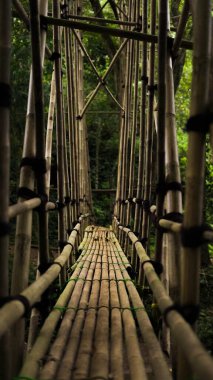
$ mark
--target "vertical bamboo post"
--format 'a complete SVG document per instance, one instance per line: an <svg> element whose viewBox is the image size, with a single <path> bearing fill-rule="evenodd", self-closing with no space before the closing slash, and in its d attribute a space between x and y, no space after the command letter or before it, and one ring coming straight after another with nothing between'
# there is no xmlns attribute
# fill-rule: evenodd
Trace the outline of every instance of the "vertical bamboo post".
<svg viewBox="0 0 213 380"><path fill-rule="evenodd" d="M55 61L55 71L56 93L56 124L57 146L57 161L58 195L58 201L60 206L58 212L58 236L59 242L65 240L64 210L63 206L64 202L64 142L63 127L62 104L62 94L61 71L61 56L60 35L60 31L58 26L54 26L53 33L54 47L54 51L57 55L58 58ZM59 19L60 15L60 5L58 0L53 0L53 16Z"/></svg>
<svg viewBox="0 0 213 380"><path fill-rule="evenodd" d="M0 209L0 297L4 297L8 296L9 289L8 278L8 262L9 258L8 254L9 250L9 220L8 216L9 194L9 163L10 149L9 140L10 118L10 104L11 100L10 87L10 68L11 46L11 1L3 2L0 3L0 118L1 122L0 135L0 176L1 180L0 195L1 208ZM0 373L0 378L9 380L11 375L11 363L10 361L11 357L10 350L9 333L6 333L0 340L0 356L1 360Z"/></svg>
<svg viewBox="0 0 213 380"><path fill-rule="evenodd" d="M144 202L147 202L147 207L148 209L151 197L152 168L152 160L153 138L153 126L154 122L153 117L154 95L155 87L155 75L154 71L155 63L155 48L154 44L151 44L150 49L148 79L148 93L149 91L148 100L148 109L146 125L146 133L145 142L146 140L145 149L145 158L144 156L145 164L145 174L146 172L144 187ZM142 232L142 236L144 240L144 244L146 245L146 239L148 240L149 221L149 217L145 207L144 206L143 217ZM151 34L155 34L156 18L156 0L152 0L151 5L151 25L150 30ZM144 14L146 14L146 20L147 18L147 6L144 5ZM147 21L144 28L144 32L147 32Z"/></svg>
<svg viewBox="0 0 213 380"><path fill-rule="evenodd" d="M55 78L55 74L53 70L53 72L51 82L50 100L49 102L48 119L47 128L46 143L45 156L47 164L47 168L46 189L46 193L49 198L50 188L50 181L51 169L52 149L53 132L54 116L56 99Z"/></svg>
<svg viewBox="0 0 213 380"><path fill-rule="evenodd" d="M130 40L127 58L126 71L125 99L125 117L123 125L123 142L122 151L121 182L121 188L120 211L120 219L122 224L125 224L126 214L126 208L127 204L125 202L127 196L128 176L128 160L129 156L128 151L128 140L130 128L131 109L132 99L132 84L133 74L134 52L134 42ZM134 17L135 7L134 3L134 7L130 1L129 6L129 12L128 16L130 21ZM124 235L122 232L120 236L121 241L120 242L122 246L124 242Z"/></svg>
<svg viewBox="0 0 213 380"><path fill-rule="evenodd" d="M75 128L74 114L73 99L74 95L72 89L72 80L73 82L72 74L72 70L70 48L70 31L66 28L64 33L65 43L66 70L67 74L67 98L68 120L69 142L69 150L70 154L69 157L70 179L71 205L72 221L76 220L75 211L75 207L73 203L76 198L75 191L75 180L76 182L75 174L76 174L75 170L75 166L76 162L75 163L74 148L75 150L74 143L74 128Z"/></svg>
<svg viewBox="0 0 213 380"><path fill-rule="evenodd" d="M29 269L30 252L32 229L32 211L28 211L17 217L15 245L13 267L11 288L11 292L13 295L21 292L28 285ZM32 69L31 69L29 85L28 100L23 151L23 159L20 174L20 180L19 184L20 188L24 187L34 191L34 180L35 176L31 166L24 160L30 158L35 158L35 139L34 106L33 81L32 74ZM13 374L17 373L21 365L23 356L24 348L25 320L23 319L17 322L12 330L12 352L13 364L12 366ZM42 29L41 34L41 61L43 65L44 58L46 37L46 31ZM40 2L40 14L45 15L47 14L47 0ZM24 201L23 197L19 196L19 202Z"/></svg>
<svg viewBox="0 0 213 380"><path fill-rule="evenodd" d="M194 25L194 32L193 37L194 41L193 60L193 71L191 99L191 108L190 112L191 116L196 118L196 115L205 114L208 103L209 89L209 79L211 56L211 0L203 2L196 1L193 17ZM185 208L183 227L183 234L185 229L189 229L201 226L203 222L203 193L205 170L205 132L201 129L205 127L205 121L203 124L198 121L194 130L189 131L187 160L186 177ZM195 306L199 304L200 259L201 251L199 243L193 247L190 243L183 240L182 267L181 290L181 305L193 305ZM191 378L191 373L182 356L178 368L178 379L185 380Z"/></svg>
<svg viewBox="0 0 213 380"><path fill-rule="evenodd" d="M36 172L37 190L39 195L46 197L46 180L45 141L45 124L43 107L44 107L42 80L42 66L40 44L41 46L40 35L40 22L38 1L34 1L30 0L30 11L31 33L32 55L33 86L34 90L35 114L36 143L36 159L38 159L41 164L41 168ZM47 215L45 208L45 201L41 203L38 214L39 242L39 264L42 266L47 265L49 258Z"/></svg>
<svg viewBox="0 0 213 380"><path fill-rule="evenodd" d="M140 125L139 136L140 140L139 151L138 172L137 183L137 188L136 199L142 199L143 195L142 182L143 184L144 162L145 136L146 111L146 102L147 80L148 80L147 75L147 42L143 42L142 47L142 78L141 101L141 106ZM134 231L140 231L142 222L142 210L140 205L136 203L135 212ZM142 32L147 34L147 26L148 22L147 17L147 1L143 0L142 5Z"/></svg>
<svg viewBox="0 0 213 380"><path fill-rule="evenodd" d="M157 147L157 186L158 190L157 199L157 217L159 218L163 216L164 198L165 170L165 123L166 101L166 66L167 44L167 33L168 11L168 1L163 0L159 0L159 23L158 46L158 58L159 56L158 65L158 114ZM156 251L155 253L157 261L161 261L162 253L162 242L163 236L162 231L158 228L157 233Z"/></svg>
<svg viewBox="0 0 213 380"><path fill-rule="evenodd" d="M134 178L135 178L134 174L135 164L135 151L136 135L138 119L138 105L139 99L138 99L139 77L139 51L140 45L139 41L135 41L135 46L132 48L135 50L134 65L134 89L133 112L133 119L132 126L131 145L130 160L129 169L129 181L128 194L128 198L133 198ZM127 205L126 222L128 226L130 222L132 203L130 201ZM140 1L137 1L134 21L138 21L139 17L139 9ZM131 105L131 100L130 103Z"/></svg>

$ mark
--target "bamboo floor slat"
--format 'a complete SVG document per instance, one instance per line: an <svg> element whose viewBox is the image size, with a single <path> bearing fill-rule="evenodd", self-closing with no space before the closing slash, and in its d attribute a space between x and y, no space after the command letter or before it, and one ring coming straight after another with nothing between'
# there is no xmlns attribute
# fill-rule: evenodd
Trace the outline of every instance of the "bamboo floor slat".
<svg viewBox="0 0 213 380"><path fill-rule="evenodd" d="M23 378L30 378L44 380L99 380L113 379L118 380L144 380L159 379L159 371L162 375L161 378L171 380L171 375L161 352L142 302L130 277L131 267L112 231L104 228L88 226L85 232L84 238L78 249L80 255L76 262L70 269L71 275L54 308L46 320L34 345L27 356L19 376ZM143 327L148 329L148 337L143 331Z"/></svg>

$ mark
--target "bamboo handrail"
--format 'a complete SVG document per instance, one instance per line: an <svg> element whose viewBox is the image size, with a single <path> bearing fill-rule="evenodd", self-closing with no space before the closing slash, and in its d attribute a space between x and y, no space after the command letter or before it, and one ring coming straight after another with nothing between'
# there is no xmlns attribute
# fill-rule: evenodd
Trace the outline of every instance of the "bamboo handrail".
<svg viewBox="0 0 213 380"><path fill-rule="evenodd" d="M39 302L40 297L53 281L56 279L60 272L62 267L65 265L72 251L74 246L77 233L80 229L80 223L77 223L68 240L68 243L63 250L60 256L56 259L54 261L51 267L32 284L26 289L20 293L20 294L26 298L31 308L36 302ZM8 329L10 327L24 315L25 309L24 304L20 301L16 300L12 300L0 309L0 336L2 336Z"/></svg>
<svg viewBox="0 0 213 380"><path fill-rule="evenodd" d="M193 372L203 380L210 380L213 376L213 360L207 351L206 351L191 327L177 311L171 310L167 315L166 319L171 331L175 338L178 345L182 351ZM144 263L143 267L145 275L152 290L160 310L162 314L173 305L173 301L167 294L162 283L156 273L142 245L132 231L126 227L118 226L126 233L127 233L130 239L135 246L136 250L141 262Z"/></svg>

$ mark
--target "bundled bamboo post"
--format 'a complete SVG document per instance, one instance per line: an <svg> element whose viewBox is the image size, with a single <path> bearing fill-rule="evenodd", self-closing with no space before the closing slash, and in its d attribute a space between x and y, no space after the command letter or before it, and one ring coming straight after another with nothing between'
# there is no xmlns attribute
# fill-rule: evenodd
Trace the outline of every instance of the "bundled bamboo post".
<svg viewBox="0 0 213 380"><path fill-rule="evenodd" d="M47 127L46 142L45 155L47 167L46 180L46 193L48 198L49 198L50 190L50 180L51 168L52 150L53 128L54 116L56 96L55 83L55 74L53 71L51 82L51 86L49 106L48 113L48 120ZM41 317L39 311L35 308L33 308L31 314L30 325L28 337L28 351L30 351L34 342L39 324L40 318ZM35 200L31 200L31 202L34 201L35 203ZM24 203L29 202L28 200ZM23 205L23 201L21 205L19 206ZM40 273L37 273L37 277L38 275Z"/></svg>
<svg viewBox="0 0 213 380"><path fill-rule="evenodd" d="M47 165L46 182L46 193L49 198L50 188L50 181L51 169L52 149L53 134L54 116L55 110L56 96L55 79L55 75L54 70L52 74L51 85L50 96L48 114L47 132L46 137L46 143L45 156Z"/></svg>
<svg viewBox="0 0 213 380"><path fill-rule="evenodd" d="M153 141L153 137L154 117L153 113L154 105L155 79L155 45L152 43L150 47L148 75L148 107L147 114L146 131L146 135L145 142L146 140L145 157L144 156L145 164L145 174L146 172L144 187L144 210L143 215L142 236L144 240L144 245L146 248L147 244L149 231L149 219L148 210L150 205L151 199L152 181L153 177L152 170L152 161ZM151 9L150 32L154 34L156 29L156 0L152 0L151 5ZM147 13L147 8L145 3L144 6L144 15L148 14ZM144 32L147 32L147 22L144 26Z"/></svg>
<svg viewBox="0 0 213 380"><path fill-rule="evenodd" d="M204 3L196 2L193 16L194 26L194 32L193 37L194 41L193 70L190 118L187 125L189 134L187 159L186 178L185 208L182 237L183 249L182 260L181 297L181 305L194 305L195 308L199 303L200 254L201 250L199 242L194 244L192 241L195 236L192 228L202 229L203 217L203 193L205 170L204 164L205 160L205 118L206 108L208 104L209 90L209 79L211 56L211 40L212 36L211 23L211 0ZM186 368L183 358L181 358L178 369L178 379L187 379L191 376L190 371ZM188 232L189 238L184 238L185 232ZM200 121L200 115L204 117L204 121ZM193 277L193 282L189 279Z"/></svg>
<svg viewBox="0 0 213 380"><path fill-rule="evenodd" d="M68 120L69 144L69 158L70 178L71 206L72 222L77 218L76 211L76 204L75 206L76 198L75 186L76 180L76 171L75 166L76 168L75 145L75 140L74 136L75 130L75 121L74 117L75 113L74 100L73 77L72 69L71 52L71 46L70 31L66 28L64 32L65 44L66 69L67 75L67 98Z"/></svg>
<svg viewBox="0 0 213 380"><path fill-rule="evenodd" d="M58 217L58 234L59 242L63 242L65 239L65 231L64 208L64 135L63 126L62 103L62 92L61 69L61 50L60 31L58 26L54 26L53 32L54 46L54 51L57 55L57 59L55 61L55 72L56 94L56 121L57 143L57 166L58 200L59 204ZM58 0L53 0L53 13L55 17L60 17L60 6Z"/></svg>
<svg viewBox="0 0 213 380"><path fill-rule="evenodd" d="M158 65L158 101L157 142L157 217L160 218L163 216L164 198L165 176L165 123L166 101L166 66L167 44L167 34L168 12L168 1L160 0L159 3L159 23L158 46L158 58L159 56ZM162 242L163 236L162 232L158 228L156 239L156 260L161 262L162 254Z"/></svg>
<svg viewBox="0 0 213 380"><path fill-rule="evenodd" d="M140 119L139 138L139 155L138 162L137 185L136 198L137 200L135 208L134 223L134 229L141 237L142 227L142 212L143 184L144 176L145 154L145 130L146 120L147 88L148 81L147 72L147 43L144 41L142 45L142 74L141 103ZM142 3L142 32L147 32L148 23L147 16L147 1L145 0ZM137 256L133 248L133 252L132 263L134 268L138 273L138 267Z"/></svg>
<svg viewBox="0 0 213 380"><path fill-rule="evenodd" d="M135 54L134 63L134 89L133 112L132 130L131 143L130 161L129 168L129 178L128 195L128 199L132 199L133 197L134 180L135 176L134 174L135 168L135 150L136 136L138 120L138 105L139 101L138 97L139 79L139 52L140 44L137 40L133 48L135 51L134 56ZM126 219L126 224L129 225L130 223L132 204L131 202L128 202L127 206ZM140 14L140 10L138 9L140 5L140 1L137 1L135 7L135 21L138 21L139 19ZM131 100L130 103L131 105Z"/></svg>
<svg viewBox="0 0 213 380"><path fill-rule="evenodd" d="M28 211L17 217L15 245L13 267L11 288L11 292L13 295L21 292L28 286L31 237L32 231L32 211ZM33 81L32 74L32 69L31 71L29 84L28 101L23 151L21 166L19 188L20 186L19 194L19 198L18 202L21 202L25 200L22 188L26 188L34 191L34 182L35 176L33 168L35 165L33 164L35 157L35 139L34 106ZM23 354L25 321L22 318L14 327L12 337L13 374L17 373L21 364ZM41 61L43 64L45 49L46 31L42 29L41 34ZM47 14L47 0L40 2L40 14Z"/></svg>
<svg viewBox="0 0 213 380"><path fill-rule="evenodd" d="M166 213L171 215L179 221L181 220L182 210L182 200L180 172L177 144L175 116L174 82L173 77L172 57L168 52L166 62L166 81L167 85L166 90L166 115L165 138L165 161L166 169L165 167L166 182L168 187L168 191L166 191ZM180 302L180 248L180 236L169 232L164 235L164 239L167 241L168 247L167 255L163 254L163 262L164 268L167 268L167 273L165 269L162 277L167 284L170 296L176 302ZM177 358L176 345L173 338L171 344L171 352L173 364L172 363L174 375L176 372L176 364ZM164 348L169 352L170 350L170 342L168 337L165 342L168 348ZM166 326L164 326L164 333L168 336Z"/></svg>
<svg viewBox="0 0 213 380"><path fill-rule="evenodd" d="M10 151L9 140L10 118L10 105L11 101L10 80L10 68L11 46L11 1L6 2L1 2L0 7L0 118L1 122L0 135L0 175L1 179L0 198L1 203L0 214L0 285L0 297L4 298L8 296L9 288L8 278L9 274L8 268L9 254L9 217L8 213L9 209L9 161ZM9 380L11 376L11 360L9 334L8 331L0 340L0 355L2 364L0 367L0 378Z"/></svg>
<svg viewBox="0 0 213 380"><path fill-rule="evenodd" d="M35 113L36 144L36 158L41 165L36 173L37 191L40 196L46 197L46 178L45 174L46 172L45 149L45 126L43 104L42 70L40 43L40 25L38 1L30 1L30 10L31 32L32 54L32 65L33 77L34 91ZM46 199L41 204L38 215L39 241L39 264L42 266L46 266L48 262L49 258L47 215L45 207Z"/></svg>

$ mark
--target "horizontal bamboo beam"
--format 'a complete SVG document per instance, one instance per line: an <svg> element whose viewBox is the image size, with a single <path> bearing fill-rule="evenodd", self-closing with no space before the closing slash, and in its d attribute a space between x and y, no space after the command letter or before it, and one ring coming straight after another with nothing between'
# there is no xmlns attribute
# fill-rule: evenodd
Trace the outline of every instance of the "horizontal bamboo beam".
<svg viewBox="0 0 213 380"><path fill-rule="evenodd" d="M200 380L211 380L213 377L213 360L207 351L206 351L191 327L184 319L179 312L174 309L167 313L166 320L171 331L176 340L178 346L182 351L192 370L196 374ZM150 257L146 253L142 245L138 240L138 239L130 229L122 226L117 222L119 229L125 232L134 245L141 263L144 263L143 269L148 282L153 292L153 294L158 304L160 311L164 315L165 311L173 305L172 299L168 296L162 283L155 271L150 261Z"/></svg>
<svg viewBox="0 0 213 380"><path fill-rule="evenodd" d="M109 34L113 36L124 38L141 41L145 41L151 43L158 43L158 36L134 31L130 31L102 26L85 23L77 21L68 20L62 19L58 19L50 17L41 16L41 24L46 25L56 25L66 27L73 29L77 29L95 33ZM180 47L190 50L193 48L193 43L190 41L182 40ZM168 37L168 44L169 46L173 44L174 38Z"/></svg>
<svg viewBox="0 0 213 380"><path fill-rule="evenodd" d="M32 198L34 199L27 200L13 205L9 206L9 219L11 219L17 216L18 215L22 214L27 211L32 210L40 206L41 204L41 199L39 198ZM56 204L52 202L47 202L46 207L46 211L52 210L56 208Z"/></svg>
<svg viewBox="0 0 213 380"><path fill-rule="evenodd" d="M92 21L105 24L114 24L119 25L132 26L136 26L139 24L135 22L133 22L123 21L114 19L110 19L94 17L90 17L75 15L71 15L71 14L67 16L69 17L67 18L72 19L77 19L81 21L88 21L92 22Z"/></svg>

